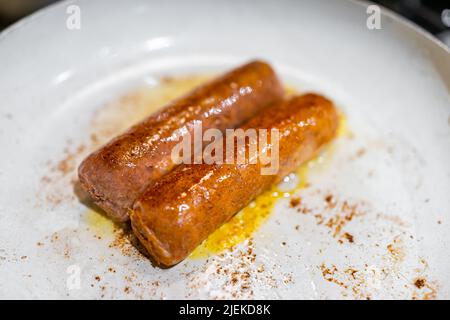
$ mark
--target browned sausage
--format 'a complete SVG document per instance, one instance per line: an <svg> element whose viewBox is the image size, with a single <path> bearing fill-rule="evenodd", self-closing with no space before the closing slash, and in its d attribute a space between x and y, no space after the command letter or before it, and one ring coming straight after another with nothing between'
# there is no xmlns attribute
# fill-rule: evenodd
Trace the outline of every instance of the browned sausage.
<svg viewBox="0 0 450 320"><path fill-rule="evenodd" d="M203 130L214 128L221 130L228 128L234 128L250 118L267 105L281 99L283 95L283 89L275 73L269 65L260 61L254 61L231 71L216 79L194 90L185 96L170 103L161 110L150 116L121 135L113 139L104 146L86 158L79 167L79 179L84 189L88 191L95 202L113 218L120 221L126 221L128 217L128 211L132 206L135 200L145 189L149 184L173 169L175 165L171 158L171 150L183 135L192 133L194 124L201 120Z"/></svg>
<svg viewBox="0 0 450 320"><path fill-rule="evenodd" d="M279 130L279 171L273 175L261 175L261 163L240 165L228 164L183 164L151 185L136 201L131 216L132 227L137 237L157 263L166 266L171 266L183 260L204 240L214 231L266 189L278 181L302 163L310 159L327 143L335 136L338 124L338 117L336 109L330 101L318 95L310 94L302 96L298 96L265 109L246 124L243 128L261 128L268 129L275 128ZM272 152L271 143L267 152Z"/></svg>

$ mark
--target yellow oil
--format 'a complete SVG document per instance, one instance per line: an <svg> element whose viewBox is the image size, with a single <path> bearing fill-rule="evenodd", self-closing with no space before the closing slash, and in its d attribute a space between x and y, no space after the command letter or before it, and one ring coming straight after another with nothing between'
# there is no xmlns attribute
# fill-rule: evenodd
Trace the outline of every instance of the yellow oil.
<svg viewBox="0 0 450 320"><path fill-rule="evenodd" d="M103 214L96 211L92 209L90 209L84 214L83 218L86 225L88 226L89 230L97 236L104 237L111 236L115 229L115 225L113 221L109 219Z"/></svg>

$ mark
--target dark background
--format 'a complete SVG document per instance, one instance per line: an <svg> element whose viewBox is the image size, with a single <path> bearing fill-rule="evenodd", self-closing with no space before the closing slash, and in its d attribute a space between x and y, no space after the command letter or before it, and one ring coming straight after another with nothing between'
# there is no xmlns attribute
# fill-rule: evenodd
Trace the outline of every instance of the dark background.
<svg viewBox="0 0 450 320"><path fill-rule="evenodd" d="M413 21L427 30L446 43L450 47L450 0L374 0L373 2L378 3L396 12ZM14 22L38 9L57 1L55 0L0 0L0 31ZM446 9L449 11L444 11Z"/></svg>

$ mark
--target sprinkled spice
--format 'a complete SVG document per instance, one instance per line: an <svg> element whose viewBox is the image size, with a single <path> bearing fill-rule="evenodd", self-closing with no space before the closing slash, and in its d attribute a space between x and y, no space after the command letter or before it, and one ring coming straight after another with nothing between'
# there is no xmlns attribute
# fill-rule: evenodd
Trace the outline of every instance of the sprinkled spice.
<svg viewBox="0 0 450 320"><path fill-rule="evenodd" d="M426 280L422 278L418 278L414 281L414 284L418 289L422 289L426 284Z"/></svg>
<svg viewBox="0 0 450 320"><path fill-rule="evenodd" d="M301 199L297 197L292 197L290 201L290 207L294 208L298 206L301 202Z"/></svg>
<svg viewBox="0 0 450 320"><path fill-rule="evenodd" d="M347 242L354 243L354 239L353 235L352 235L347 232L346 232L342 235L349 241Z"/></svg>

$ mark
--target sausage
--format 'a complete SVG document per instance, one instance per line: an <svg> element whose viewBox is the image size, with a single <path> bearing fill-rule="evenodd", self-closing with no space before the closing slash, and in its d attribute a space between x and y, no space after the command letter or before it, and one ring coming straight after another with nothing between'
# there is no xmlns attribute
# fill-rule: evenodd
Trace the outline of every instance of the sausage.
<svg viewBox="0 0 450 320"><path fill-rule="evenodd" d="M265 190L279 181L302 163L312 158L324 146L335 137L339 120L336 109L330 101L323 97L313 94L294 97L265 109L243 126L243 129L252 128L279 129L279 170L273 175L261 175L262 164L260 160L253 164L247 162L239 165L226 163L218 164L182 164L153 184L136 200L131 216L132 229L149 254L157 264L164 266L172 266L186 258L202 241ZM266 153L272 152L271 131L269 131Z"/></svg>
<svg viewBox="0 0 450 320"><path fill-rule="evenodd" d="M96 204L106 211L109 216L118 221L128 221L128 213L137 197L143 192L148 185L173 169L176 165L171 158L171 150L185 134L192 134L195 123L201 121L203 130L214 128L221 130L235 127L252 117L265 106L283 98L284 90L273 69L266 63L259 61L253 61L229 72L195 89L185 96L170 103L159 111L129 129L86 158L79 167L78 173L81 186L90 194Z"/></svg>

